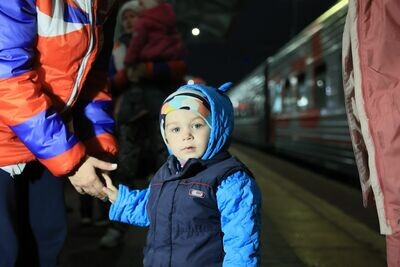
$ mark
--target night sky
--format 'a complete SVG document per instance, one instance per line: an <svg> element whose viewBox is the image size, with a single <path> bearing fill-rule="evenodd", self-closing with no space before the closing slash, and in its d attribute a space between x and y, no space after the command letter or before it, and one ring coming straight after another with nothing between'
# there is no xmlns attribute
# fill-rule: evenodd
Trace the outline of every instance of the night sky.
<svg viewBox="0 0 400 267"><path fill-rule="evenodd" d="M238 82L254 69L269 56L273 55L279 48L324 12L337 2L336 0L247 0L241 5L239 13L232 23L231 27L224 40L214 40L200 41L193 40L187 42L188 53L187 56L189 67L189 73L204 78L209 85L217 86L227 81Z"/></svg>

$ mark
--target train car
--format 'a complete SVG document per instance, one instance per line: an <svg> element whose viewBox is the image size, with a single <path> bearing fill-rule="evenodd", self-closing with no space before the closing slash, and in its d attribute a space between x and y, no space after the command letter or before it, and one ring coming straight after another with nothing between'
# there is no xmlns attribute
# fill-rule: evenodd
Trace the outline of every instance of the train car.
<svg viewBox="0 0 400 267"><path fill-rule="evenodd" d="M263 64L255 70L243 81L229 91L229 96L233 104L235 117L235 128L233 134L234 139L257 146L261 146L265 148L271 145L269 138L270 129L268 126L268 102L266 97L265 84L265 73L264 75L265 64Z"/></svg>
<svg viewBox="0 0 400 267"><path fill-rule="evenodd" d="M269 58L232 89L230 96L235 109L235 124L234 139L261 147L273 147L276 152L283 154L331 169L350 174L356 174L356 169L344 104L344 97L342 81L341 62L342 35L347 11L348 0L342 0L322 15L280 49L277 53Z"/></svg>

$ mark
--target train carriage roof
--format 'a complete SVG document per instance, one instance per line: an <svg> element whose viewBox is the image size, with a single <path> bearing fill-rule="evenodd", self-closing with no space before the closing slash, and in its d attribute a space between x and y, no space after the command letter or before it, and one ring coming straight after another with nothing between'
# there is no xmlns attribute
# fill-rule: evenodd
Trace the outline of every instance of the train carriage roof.
<svg viewBox="0 0 400 267"><path fill-rule="evenodd" d="M312 39L313 36L320 32L321 32L329 37L333 34L339 34L341 38L344 22L347 11L348 0L341 0L336 4L324 13L302 31L298 34L285 45L274 55L268 58L268 64L272 65L278 61L282 61L282 58L287 57L294 53L301 46ZM327 42L330 41L326 39L323 41Z"/></svg>

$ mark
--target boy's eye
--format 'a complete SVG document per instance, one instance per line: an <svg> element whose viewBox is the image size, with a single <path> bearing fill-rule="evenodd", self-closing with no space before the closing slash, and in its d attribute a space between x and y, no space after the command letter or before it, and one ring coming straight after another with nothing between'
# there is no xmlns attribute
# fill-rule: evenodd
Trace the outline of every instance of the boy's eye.
<svg viewBox="0 0 400 267"><path fill-rule="evenodd" d="M170 130L172 133L176 133L179 132L180 128L178 127L173 127L175 128L171 128Z"/></svg>
<svg viewBox="0 0 400 267"><path fill-rule="evenodd" d="M203 127L205 125L202 123L195 123L195 125L194 123L192 127L195 129L198 129Z"/></svg>

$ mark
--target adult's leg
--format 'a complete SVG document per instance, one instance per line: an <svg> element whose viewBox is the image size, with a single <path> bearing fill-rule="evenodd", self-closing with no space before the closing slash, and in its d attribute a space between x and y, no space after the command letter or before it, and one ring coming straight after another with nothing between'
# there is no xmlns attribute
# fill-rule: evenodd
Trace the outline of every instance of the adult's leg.
<svg viewBox="0 0 400 267"><path fill-rule="evenodd" d="M387 257L387 266L390 267L400 267L400 232L396 232L398 233L394 233L391 235L387 235L386 237Z"/></svg>
<svg viewBox="0 0 400 267"><path fill-rule="evenodd" d="M14 267L16 260L18 252L18 245L15 222L16 222L15 194L14 185L14 181L12 177L6 172L0 169L0 266L9 267Z"/></svg>
<svg viewBox="0 0 400 267"><path fill-rule="evenodd" d="M24 174L30 181L29 188L30 222L37 246L40 264L41 267L53 267L57 265L58 257L65 241L67 232L66 212L65 208L64 197L63 178L55 177L43 166L40 163L36 162L25 169Z"/></svg>

